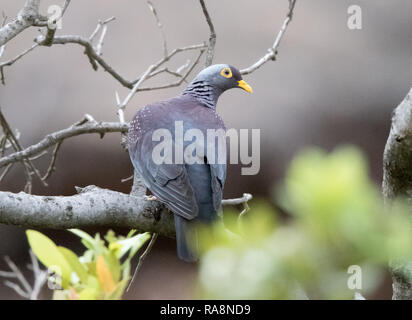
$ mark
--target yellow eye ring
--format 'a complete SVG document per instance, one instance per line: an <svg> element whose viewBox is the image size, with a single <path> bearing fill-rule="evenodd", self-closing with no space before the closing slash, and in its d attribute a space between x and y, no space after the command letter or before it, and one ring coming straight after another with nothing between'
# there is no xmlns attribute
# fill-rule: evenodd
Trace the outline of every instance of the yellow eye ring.
<svg viewBox="0 0 412 320"><path fill-rule="evenodd" d="M223 68L220 74L224 77L227 78L231 78L232 76L232 72L230 68L226 67L227 68Z"/></svg>

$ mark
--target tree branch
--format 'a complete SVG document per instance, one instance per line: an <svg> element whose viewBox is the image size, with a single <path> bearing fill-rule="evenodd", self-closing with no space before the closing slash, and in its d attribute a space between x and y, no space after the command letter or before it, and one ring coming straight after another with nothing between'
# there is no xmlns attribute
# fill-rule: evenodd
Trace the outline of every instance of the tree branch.
<svg viewBox="0 0 412 320"><path fill-rule="evenodd" d="M382 187L386 206L390 205L393 200L398 197L404 197L411 201L412 194L412 88L402 103L394 110L392 118L392 124L389 136L384 150L383 169L383 181ZM410 275L412 272L412 261L392 261L391 265L393 282L393 299L398 300L412 299L412 281Z"/></svg>
<svg viewBox="0 0 412 320"><path fill-rule="evenodd" d="M134 228L140 231L154 232L169 237L174 235L173 215L157 202L145 200L144 198L104 189L93 186L82 188L76 188L79 194L72 196L42 196L32 195L22 192L16 194L9 192L0 192L0 223L23 226L34 228L43 228L62 229L95 227L100 226Z"/></svg>
<svg viewBox="0 0 412 320"><path fill-rule="evenodd" d="M6 262L11 271L0 271L0 277L11 278L15 278L17 282L13 282L8 280L4 281L4 284L14 290L18 294L22 297L28 299L33 300L37 300L41 289L46 282L47 278L47 271L40 269L37 259L32 251L30 250L31 265L30 263L27 268L33 271L34 282L32 287L28 281L17 266L15 264L8 256L4 257Z"/></svg>
<svg viewBox="0 0 412 320"><path fill-rule="evenodd" d="M279 32L271 48L268 49L268 53L261 58L255 63L249 67L241 70L240 71L241 74L249 74L255 71L267 62L271 60L275 62L278 52L278 48L290 22L292 21L294 9L296 4L296 0L289 0L289 9L287 15Z"/></svg>
<svg viewBox="0 0 412 320"><path fill-rule="evenodd" d="M36 21L39 17L39 8L40 0L27 0L23 8L19 12L17 17L11 21L0 28L0 47L16 36L27 28L31 26L35 25Z"/></svg>
<svg viewBox="0 0 412 320"><path fill-rule="evenodd" d="M154 16L157 26L159 29L160 30L163 41L163 46L164 56L167 56L168 52L167 40L166 37L165 33L163 29L163 25L160 20L158 16L157 11L152 2L151 1L147 1L149 8Z"/></svg>
<svg viewBox="0 0 412 320"><path fill-rule="evenodd" d="M96 70L97 66L96 62L106 71L111 75L125 87L132 89L135 83L136 83L140 80L140 76L137 80L130 81L126 79L122 76L102 58L102 56L94 49L92 43L89 41L90 40L80 36L67 35L63 36L56 36L53 40L53 44L58 44L62 45L67 44L77 44L83 46L85 49L85 53L88 57L92 65L94 70ZM181 52L193 50L201 50L207 46L204 44L197 45L193 45L184 47L177 48L154 64L154 70L155 70L168 61L176 54ZM146 91L165 88L167 86L161 86L157 87L142 89ZM40 36L36 41L41 44L44 40L44 36Z"/></svg>
<svg viewBox="0 0 412 320"><path fill-rule="evenodd" d="M216 34L215 29L208 11L205 4L204 0L199 0L202 8L203 13L205 17L210 30L209 42L207 51L206 56L205 67L207 67L211 65L213 60L216 41Z"/></svg>
<svg viewBox="0 0 412 320"><path fill-rule="evenodd" d="M174 237L174 232L173 214L157 201L150 201L140 196L130 195L93 186L82 188L76 187L78 194L73 196L42 196L32 195L22 192L18 193L0 192L0 223L35 228L67 229L72 228L103 227L118 227L133 228L141 231L150 232L169 237Z"/></svg>
<svg viewBox="0 0 412 320"><path fill-rule="evenodd" d="M84 134L99 133L102 137L105 133L116 132L127 132L128 128L128 123L110 122L105 122L89 121L86 115L84 120L65 129L49 134L39 142L26 148L21 151L13 153L7 156L0 158L0 168L14 162L22 161L38 154L52 146L57 144L68 138Z"/></svg>

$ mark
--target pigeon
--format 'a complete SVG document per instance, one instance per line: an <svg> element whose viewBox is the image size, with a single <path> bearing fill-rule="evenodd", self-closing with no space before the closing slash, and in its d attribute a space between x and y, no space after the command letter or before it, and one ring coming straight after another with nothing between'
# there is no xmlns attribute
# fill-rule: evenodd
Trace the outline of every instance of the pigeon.
<svg viewBox="0 0 412 320"><path fill-rule="evenodd" d="M135 169L140 175L152 195L151 200L156 199L165 205L174 215L177 249L177 254L180 259L187 262L194 262L198 260L198 240L196 234L197 223L210 224L218 219L226 176L226 153L225 124L216 111L216 104L221 94L230 88L240 88L251 94L252 88L243 79L237 68L227 64L216 64L202 70L179 96L166 100L147 105L137 112L130 124L128 135L128 148L131 161Z"/></svg>

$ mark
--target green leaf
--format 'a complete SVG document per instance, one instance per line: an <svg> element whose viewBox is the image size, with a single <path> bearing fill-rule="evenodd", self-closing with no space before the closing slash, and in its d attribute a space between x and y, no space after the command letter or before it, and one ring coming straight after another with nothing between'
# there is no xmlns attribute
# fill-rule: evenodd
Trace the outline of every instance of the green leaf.
<svg viewBox="0 0 412 320"><path fill-rule="evenodd" d="M109 295L108 299L111 300L120 300L126 288L128 283L128 279L125 279L118 283L116 289Z"/></svg>
<svg viewBox="0 0 412 320"><path fill-rule="evenodd" d="M39 260L47 267L51 269L62 277L62 284L63 288L67 288L70 281L71 274L72 270L69 264L66 260L64 256L59 250L53 241L46 236L39 232L34 230L27 230L26 233L29 243L33 251Z"/></svg>
<svg viewBox="0 0 412 320"><path fill-rule="evenodd" d="M85 232L81 230L77 229L70 229L67 231L69 231L81 238L84 241L82 241L85 246L90 249L96 249L97 244L95 239Z"/></svg>
<svg viewBox="0 0 412 320"><path fill-rule="evenodd" d="M138 231L135 229L131 229L127 235L126 238L130 238Z"/></svg>
<svg viewBox="0 0 412 320"><path fill-rule="evenodd" d="M113 277L114 282L118 282L120 278L121 271L120 260L111 252L107 252L103 254L104 260L105 260L110 271Z"/></svg>
<svg viewBox="0 0 412 320"><path fill-rule="evenodd" d="M130 238L111 243L111 246L116 246L116 250L119 245L121 246L120 250L117 251L117 258L120 259L130 250L129 255L129 259L135 255L136 253L150 237L150 233L145 233L139 234Z"/></svg>
<svg viewBox="0 0 412 320"><path fill-rule="evenodd" d="M98 292L95 288L87 287L78 294L78 300L96 300L98 297Z"/></svg>
<svg viewBox="0 0 412 320"><path fill-rule="evenodd" d="M87 281L87 286L93 288L98 292L100 291L100 286L99 282L97 278L97 276L93 276L89 275Z"/></svg>
<svg viewBox="0 0 412 320"><path fill-rule="evenodd" d="M87 271L84 266L80 262L77 256L74 252L67 248L60 246L58 248L65 258L70 265L73 270L77 275L82 283L86 285L88 277Z"/></svg>

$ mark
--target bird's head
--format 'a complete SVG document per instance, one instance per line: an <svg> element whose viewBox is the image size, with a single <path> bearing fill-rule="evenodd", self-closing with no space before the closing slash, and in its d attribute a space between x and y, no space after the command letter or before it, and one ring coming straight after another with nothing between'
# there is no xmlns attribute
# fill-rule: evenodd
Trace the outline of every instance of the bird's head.
<svg viewBox="0 0 412 320"><path fill-rule="evenodd" d="M204 81L213 87L217 88L223 92L229 89L234 88L240 88L250 93L254 92L253 91L250 85L243 80L239 70L234 67L227 64L217 64L208 67L201 71L196 77L193 81Z"/></svg>

